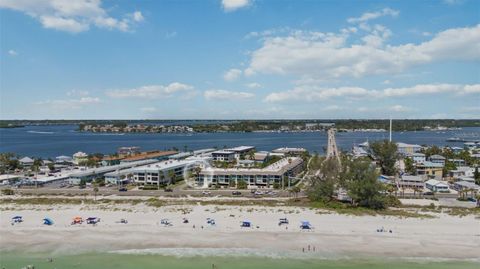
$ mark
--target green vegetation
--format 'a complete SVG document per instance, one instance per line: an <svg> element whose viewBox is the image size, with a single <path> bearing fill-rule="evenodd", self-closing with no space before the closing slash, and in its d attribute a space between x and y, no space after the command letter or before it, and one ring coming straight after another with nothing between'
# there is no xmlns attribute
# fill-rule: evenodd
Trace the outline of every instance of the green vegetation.
<svg viewBox="0 0 480 269"><path fill-rule="evenodd" d="M2 189L1 192L3 195L14 195L14 190L12 189L6 188L8 189Z"/></svg>
<svg viewBox="0 0 480 269"><path fill-rule="evenodd" d="M371 153L377 160L381 168L383 174L390 176L396 175L396 171L395 164L398 158L399 158L397 150L397 145L393 142L386 140L382 140L384 141L379 141L371 143L370 147Z"/></svg>
<svg viewBox="0 0 480 269"><path fill-rule="evenodd" d="M241 180L237 182L237 189L247 189L248 185L245 181Z"/></svg>

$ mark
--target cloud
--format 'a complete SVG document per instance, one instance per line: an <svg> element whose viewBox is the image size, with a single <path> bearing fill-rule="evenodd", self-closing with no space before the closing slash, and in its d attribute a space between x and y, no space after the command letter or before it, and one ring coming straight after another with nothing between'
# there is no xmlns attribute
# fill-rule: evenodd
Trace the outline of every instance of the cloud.
<svg viewBox="0 0 480 269"><path fill-rule="evenodd" d="M232 81L236 80L241 76L242 72L241 70L237 69L231 69L226 72L225 72L223 77L225 81Z"/></svg>
<svg viewBox="0 0 480 269"><path fill-rule="evenodd" d="M6 8L22 12L34 18L40 22L44 28L75 33L83 32L89 30L92 25L97 27L111 30L130 31L133 25L144 20L142 13L138 10L130 14L126 14L121 18L116 18L109 16L107 11L101 6L102 0L39 0L35 1L23 0L0 0L0 8Z"/></svg>
<svg viewBox="0 0 480 269"><path fill-rule="evenodd" d="M411 108L400 105L396 105L389 107L389 110L396 112L406 112L411 111Z"/></svg>
<svg viewBox="0 0 480 269"><path fill-rule="evenodd" d="M11 56L17 56L18 54L18 52L12 49L8 51L8 54Z"/></svg>
<svg viewBox="0 0 480 269"><path fill-rule="evenodd" d="M285 36L275 36L265 38L261 47L251 53L250 65L245 69L245 75L250 76L258 73L286 75L296 75L302 78L329 79L337 79L343 77L362 77L370 75L400 73L409 67L447 60L479 61L480 57L480 24L470 27L448 29L438 33L429 40L419 44L408 43L397 45L384 45L383 43L390 34L389 30L380 25L373 27L360 44L353 42L347 42L351 34L341 33L340 34L302 31L295 31Z"/></svg>
<svg viewBox="0 0 480 269"><path fill-rule="evenodd" d="M246 7L250 5L252 1L250 0L222 0L221 2L223 9L227 12L235 11L235 10Z"/></svg>
<svg viewBox="0 0 480 269"><path fill-rule="evenodd" d="M71 90L66 93L67 96L73 96L82 97L90 95L88 91L78 90Z"/></svg>
<svg viewBox="0 0 480 269"><path fill-rule="evenodd" d="M376 19L380 17L386 16L390 16L394 17L398 16L399 12L399 11L388 8L385 8L381 10L376 12L369 12L363 13L360 17L356 17L347 19L347 22L352 23L361 23L366 22L370 20Z"/></svg>
<svg viewBox="0 0 480 269"><path fill-rule="evenodd" d="M371 98L384 98L401 97L417 95L446 94L464 95L469 94L480 94L480 84L469 85L447 84L421 84L410 87L396 88L388 88L381 90L370 90L359 87L350 87L326 88L308 85L298 86L293 89L281 92L274 92L267 95L264 99L265 102L275 103L280 102L286 102L301 101L312 102L334 98L360 99Z"/></svg>
<svg viewBox="0 0 480 269"><path fill-rule="evenodd" d="M144 18L141 12L139 11L135 11L135 12L131 14L134 21L139 22L145 21L144 20Z"/></svg>
<svg viewBox="0 0 480 269"><path fill-rule="evenodd" d="M36 105L45 106L47 106L54 109L66 110L73 109L81 109L87 106L100 103L101 102L100 98L96 97L92 97L86 96L87 97L83 97L76 99L63 99L49 100L37 102Z"/></svg>
<svg viewBox="0 0 480 269"><path fill-rule="evenodd" d="M158 110L154 107L143 107L139 109L143 112L150 113L155 112Z"/></svg>
<svg viewBox="0 0 480 269"><path fill-rule="evenodd" d="M244 92L240 92L221 90L208 90L204 92L204 97L208 100L236 100L253 98L255 95L252 93Z"/></svg>
<svg viewBox="0 0 480 269"><path fill-rule="evenodd" d="M254 82L246 84L247 87L253 89L260 88L262 87L261 84Z"/></svg>
<svg viewBox="0 0 480 269"><path fill-rule="evenodd" d="M107 96L114 98L129 98L133 97L142 98L169 98L178 93L182 93L189 96L195 87L177 82L173 82L166 86L160 85L151 85L143 86L136 88L124 90L114 89L116 90L108 90L106 93Z"/></svg>

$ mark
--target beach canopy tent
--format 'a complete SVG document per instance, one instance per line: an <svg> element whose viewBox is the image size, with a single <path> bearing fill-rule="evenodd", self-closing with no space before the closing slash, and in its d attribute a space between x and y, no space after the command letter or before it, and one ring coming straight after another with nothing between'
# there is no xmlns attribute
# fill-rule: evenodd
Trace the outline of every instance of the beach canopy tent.
<svg viewBox="0 0 480 269"><path fill-rule="evenodd" d="M99 222L100 222L100 218L94 217L90 217L86 219L87 224L95 224Z"/></svg>
<svg viewBox="0 0 480 269"><path fill-rule="evenodd" d="M302 229L311 229L313 228L309 222L310 221L302 221L300 227Z"/></svg>
<svg viewBox="0 0 480 269"><path fill-rule="evenodd" d="M247 221L242 221L241 226L242 227L251 227L251 222Z"/></svg>
<svg viewBox="0 0 480 269"><path fill-rule="evenodd" d="M53 225L53 223L54 223L52 219L48 218L44 218L43 220L43 224L46 225Z"/></svg>
<svg viewBox="0 0 480 269"><path fill-rule="evenodd" d="M23 220L22 216L15 216L12 218L12 222L17 223L23 222Z"/></svg>
<svg viewBox="0 0 480 269"><path fill-rule="evenodd" d="M279 226L283 224L289 224L289 222L287 218L280 218L279 221Z"/></svg>

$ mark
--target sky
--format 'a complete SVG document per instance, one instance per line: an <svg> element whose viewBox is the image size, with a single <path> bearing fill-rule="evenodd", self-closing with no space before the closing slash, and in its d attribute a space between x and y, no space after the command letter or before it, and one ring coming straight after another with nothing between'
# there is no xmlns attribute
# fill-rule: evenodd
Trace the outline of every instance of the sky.
<svg viewBox="0 0 480 269"><path fill-rule="evenodd" d="M440 118L480 119L480 2L473 0L403 1L209 0L157 1L151 0L0 0L0 119L299 119Z"/></svg>

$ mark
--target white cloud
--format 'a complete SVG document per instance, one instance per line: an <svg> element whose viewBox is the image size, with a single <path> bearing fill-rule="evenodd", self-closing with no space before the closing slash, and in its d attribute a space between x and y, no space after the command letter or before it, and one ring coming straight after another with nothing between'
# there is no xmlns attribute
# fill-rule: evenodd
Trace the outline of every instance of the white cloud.
<svg viewBox="0 0 480 269"><path fill-rule="evenodd" d="M66 93L67 96L71 96L84 97L89 95L89 92L88 91L80 90L71 90Z"/></svg>
<svg viewBox="0 0 480 269"><path fill-rule="evenodd" d="M386 16L390 16L394 17L398 16L399 12L399 11L388 8L385 8L381 10L376 12L368 12L364 13L359 17L353 18L349 18L347 21L350 23L361 23L381 17Z"/></svg>
<svg viewBox="0 0 480 269"><path fill-rule="evenodd" d="M208 90L204 92L204 97L208 100L233 100L246 99L253 98L255 95L252 93L244 92L240 92L221 90Z"/></svg>
<svg viewBox="0 0 480 269"><path fill-rule="evenodd" d="M42 106L47 106L54 109L68 110L71 109L80 109L90 105L96 104L101 102L100 98L96 97L90 97L86 96L88 97L83 97L76 99L63 99L49 100L38 102L35 104Z"/></svg>
<svg viewBox="0 0 480 269"><path fill-rule="evenodd" d="M261 84L254 82L246 84L247 87L253 89L260 88L262 87Z"/></svg>
<svg viewBox="0 0 480 269"><path fill-rule="evenodd" d="M134 11L136 12L132 13L132 17L134 21L139 22L145 21L144 20L144 18L141 12L139 11Z"/></svg>
<svg viewBox="0 0 480 269"><path fill-rule="evenodd" d="M370 90L359 87L349 87L329 88L307 85L294 87L294 89L281 92L275 92L271 93L265 97L264 101L272 103L283 102L301 101L312 102L340 97L352 99L373 98L381 98L402 97L416 95L441 94L452 94L456 95L475 94L480 94L480 84L469 85L447 84L421 84L410 87L396 88L388 88L381 90Z"/></svg>
<svg viewBox="0 0 480 269"><path fill-rule="evenodd" d="M231 69L224 73L223 79L227 81L232 81L236 80L241 76L242 72L241 70L237 69Z"/></svg>
<svg viewBox="0 0 480 269"><path fill-rule="evenodd" d="M113 29L124 31L130 31L133 24L144 20L142 13L140 11L136 11L130 14L126 14L121 18L116 18L109 16L106 10L101 6L102 0L38 0L34 1L24 0L0 0L0 8L7 8L22 12L38 20L44 28L54 29L74 33L86 31L93 25L100 28Z"/></svg>
<svg viewBox="0 0 480 269"><path fill-rule="evenodd" d="M411 111L411 108L400 105L396 105L389 107L389 110L396 112L406 112Z"/></svg>
<svg viewBox="0 0 480 269"><path fill-rule="evenodd" d="M222 0L221 3L223 8L226 12L235 11L235 10L249 6L251 4L251 0Z"/></svg>
<svg viewBox="0 0 480 269"><path fill-rule="evenodd" d="M158 110L154 107L143 107L139 109L143 112L150 113L155 112Z"/></svg>
<svg viewBox="0 0 480 269"><path fill-rule="evenodd" d="M178 93L182 93L185 95L191 95L195 87L188 85L176 82L170 84L165 86L161 85L151 85L143 86L136 88L124 90L114 89L116 90L108 90L106 93L107 96L114 98L128 98L132 97L145 98L168 98Z"/></svg>
<svg viewBox="0 0 480 269"><path fill-rule="evenodd" d="M317 32L295 31L285 36L268 37L264 39L261 47L251 53L251 59L249 65L245 70L245 74L249 76L259 73L284 75L291 74L296 75L302 78L331 79L343 77L363 77L369 75L399 73L410 67L445 60L456 60L475 61L480 59L480 24L470 27L449 29L438 33L429 40L419 44L384 45L383 42L391 35L391 31L380 25L373 26L368 34L364 36L362 44L347 42L350 34L342 33L338 34Z"/></svg>
<svg viewBox="0 0 480 269"><path fill-rule="evenodd" d="M18 54L18 52L12 49L8 51L8 54L11 56L17 56Z"/></svg>

